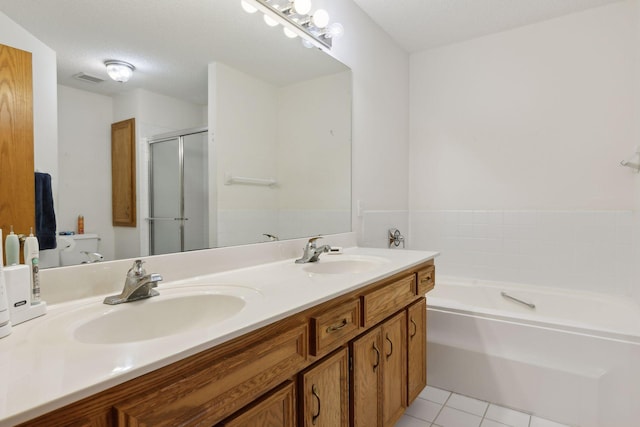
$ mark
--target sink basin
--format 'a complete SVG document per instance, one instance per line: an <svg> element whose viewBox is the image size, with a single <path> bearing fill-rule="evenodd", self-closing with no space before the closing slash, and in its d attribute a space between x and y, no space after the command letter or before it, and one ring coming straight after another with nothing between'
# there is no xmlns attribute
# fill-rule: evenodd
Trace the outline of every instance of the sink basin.
<svg viewBox="0 0 640 427"><path fill-rule="evenodd" d="M304 270L310 273L323 274L355 274L369 271L388 261L383 258L373 257L367 257L331 258L332 257L341 257L341 255L332 255L325 258L321 258L318 262L306 264Z"/></svg>
<svg viewBox="0 0 640 427"><path fill-rule="evenodd" d="M152 298L111 306L97 302L93 302L56 316L51 316L36 332L36 338L50 342L58 342L62 339L83 344L126 344L167 337L187 332L209 328L234 317L248 307L252 300L261 295L259 291L248 287L219 285L183 285L170 288L159 288L160 295Z"/></svg>
<svg viewBox="0 0 640 427"><path fill-rule="evenodd" d="M74 330L73 335L76 340L83 343L108 344L135 342L177 334L189 330L209 326L229 318L241 311L246 302L241 298L236 296L220 294L202 294L200 295L189 295L163 299L157 299L153 298L137 302L126 303L132 305L123 309L110 311L81 324Z"/></svg>

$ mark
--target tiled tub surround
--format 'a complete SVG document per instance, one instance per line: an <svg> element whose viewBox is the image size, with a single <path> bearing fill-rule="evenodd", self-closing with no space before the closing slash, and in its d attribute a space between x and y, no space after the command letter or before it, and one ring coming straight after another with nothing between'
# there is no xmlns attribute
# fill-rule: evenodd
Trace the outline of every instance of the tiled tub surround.
<svg viewBox="0 0 640 427"><path fill-rule="evenodd" d="M49 322L73 309L101 302L105 294L120 293L130 260L47 271L42 277L42 297L51 303L48 314L15 327L11 335L0 341L0 426L11 426L106 389L222 343L303 310L433 258L438 253L417 251L394 251L354 247L355 237L353 233L324 237L327 244L344 246L346 255L383 257L386 261L365 272L341 275L309 273L292 261L299 256L307 239L170 255L147 258L147 271L164 274L165 282L159 286L160 298L164 289L200 284L251 287L259 294L258 301L234 317L207 329L148 341L127 343L121 345L83 344L69 338L70 331L48 331L46 339L40 339Z"/></svg>
<svg viewBox="0 0 640 427"><path fill-rule="evenodd" d="M410 212L410 228L408 247L414 249L436 248L442 253L438 266L439 274L485 280L533 284L541 286L586 290L631 296L634 277L633 246L633 220L637 216L631 211L544 211L532 210L520 211L498 210L420 210Z"/></svg>
<svg viewBox="0 0 640 427"><path fill-rule="evenodd" d="M428 296L428 382L432 385L506 406L529 411L541 417L583 427L635 427L640 416L637 398L640 394L640 308L629 298L598 293L475 281L456 280L438 275L436 288ZM502 297L501 291L536 305L534 310Z"/></svg>

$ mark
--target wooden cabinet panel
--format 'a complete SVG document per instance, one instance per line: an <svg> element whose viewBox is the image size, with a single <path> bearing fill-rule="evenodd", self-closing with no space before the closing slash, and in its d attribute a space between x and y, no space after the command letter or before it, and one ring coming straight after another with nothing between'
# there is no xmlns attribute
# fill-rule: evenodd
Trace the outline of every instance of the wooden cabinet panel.
<svg viewBox="0 0 640 427"><path fill-rule="evenodd" d="M2 245L13 224L15 234L28 234L30 226L35 229L35 204L34 151L32 72L32 57L31 53L0 44L0 169L3 179L0 189L0 227L3 232Z"/></svg>
<svg viewBox="0 0 640 427"><path fill-rule="evenodd" d="M119 226L136 227L136 154L135 131L135 119L134 118L111 124L111 136L112 148L111 153L112 175L112 222L114 226Z"/></svg>
<svg viewBox="0 0 640 427"><path fill-rule="evenodd" d="M220 424L219 427L294 427L296 422L295 401L295 388L292 380L287 382L252 405L241 413Z"/></svg>
<svg viewBox="0 0 640 427"><path fill-rule="evenodd" d="M382 393L382 425L386 427L395 425L396 421L402 416L406 407L407 356L406 349L406 312L403 311L381 325L381 329L383 349L382 350L382 384L383 388Z"/></svg>
<svg viewBox="0 0 640 427"><path fill-rule="evenodd" d="M348 352L346 348L342 348L315 365L309 370L300 375L300 392L301 408L300 425L312 427L348 427L349 421Z"/></svg>
<svg viewBox="0 0 640 427"><path fill-rule="evenodd" d="M362 297L363 305L363 323L365 327L370 327L381 321L409 304L416 299L415 275L411 274L388 285L366 294Z"/></svg>
<svg viewBox="0 0 640 427"><path fill-rule="evenodd" d="M351 300L331 310L311 317L311 354L318 355L320 352L333 346L337 347L356 335L359 329L360 323L360 304L359 300Z"/></svg>
<svg viewBox="0 0 640 427"><path fill-rule="evenodd" d="M435 284L435 266L432 265L425 269L421 270L417 273L418 278L417 291L417 295L423 295L434 288Z"/></svg>
<svg viewBox="0 0 640 427"><path fill-rule="evenodd" d="M412 403L426 386L426 321L426 298L422 299L408 308L407 313L407 337L408 343L407 364L408 368L407 387L407 406Z"/></svg>
<svg viewBox="0 0 640 427"><path fill-rule="evenodd" d="M379 398L381 391L382 356L381 351L381 328L375 329L358 338L350 343L351 367L350 389L351 419L351 427L375 427L380 425L379 416L381 409L379 405Z"/></svg>
<svg viewBox="0 0 640 427"><path fill-rule="evenodd" d="M115 406L119 426L131 426L146 425L155 427L185 425L212 425L248 404L257 397L281 383L304 366L306 361L308 336L306 324L276 336L265 337L259 343L229 355L193 374L160 389L119 404Z"/></svg>

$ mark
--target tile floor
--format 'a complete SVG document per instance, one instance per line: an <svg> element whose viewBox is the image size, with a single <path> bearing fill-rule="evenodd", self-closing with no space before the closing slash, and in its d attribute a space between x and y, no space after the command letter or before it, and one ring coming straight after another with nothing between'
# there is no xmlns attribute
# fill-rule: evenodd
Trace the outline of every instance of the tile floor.
<svg viewBox="0 0 640 427"><path fill-rule="evenodd" d="M406 410L405 414L398 422L395 427L568 427L568 426L510 409L433 387L427 386L413 404Z"/></svg>

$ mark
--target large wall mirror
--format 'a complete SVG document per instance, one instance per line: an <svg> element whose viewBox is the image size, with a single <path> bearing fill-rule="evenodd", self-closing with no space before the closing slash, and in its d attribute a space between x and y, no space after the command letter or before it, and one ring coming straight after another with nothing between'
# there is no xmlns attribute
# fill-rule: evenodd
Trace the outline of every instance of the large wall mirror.
<svg viewBox="0 0 640 427"><path fill-rule="evenodd" d="M244 13L239 0L139 0L131 2L96 0L0 0L0 11L57 53L58 139L55 185L58 231L75 231L78 214L84 215L86 233L99 235L99 251L107 260L334 233L351 231L351 71L324 51L304 48L299 39L285 38L282 27L267 27L260 15ZM132 117L136 118L138 217L136 228L111 226L110 124ZM113 59L129 62L137 68L128 83L109 81L103 61ZM95 77L105 81L90 82Z"/></svg>

